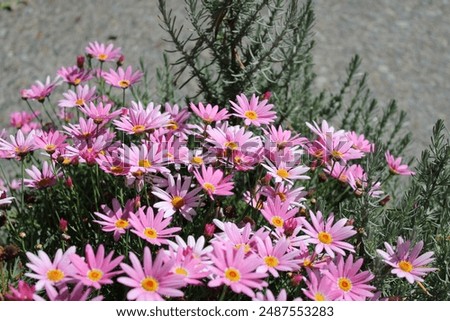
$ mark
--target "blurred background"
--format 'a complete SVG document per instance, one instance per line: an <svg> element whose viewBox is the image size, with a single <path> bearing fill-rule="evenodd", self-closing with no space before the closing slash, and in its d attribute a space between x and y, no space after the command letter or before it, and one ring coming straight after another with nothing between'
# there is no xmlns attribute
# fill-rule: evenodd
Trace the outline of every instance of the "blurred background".
<svg viewBox="0 0 450 321"><path fill-rule="evenodd" d="M337 91L345 76L345 70L352 56L358 53L362 58L361 71L369 74L368 85L382 107L395 98L400 108L408 112L407 125L413 133L413 146L407 151L412 156L418 156L423 148L428 144L432 126L439 117L443 119L450 128L450 5L448 0L415 0L401 1L379 0L375 1L347 0L332 1L316 0L316 15L314 61L317 75L316 88ZM89 41L112 42L123 49L126 64L138 65L139 58L143 58L151 77L162 62L163 50L171 47L162 39L166 36L159 26L157 1L141 0L116 1L110 0L69 0L65 1L49 0L8 1L0 0L1 7L0 12L0 128L9 123L9 112L16 110L26 110L26 106L20 99L18 90L29 87L35 80L45 81L47 75L55 76L58 67L75 65L77 55L82 54ZM167 4L172 7L177 15L184 16L183 0L167 0Z"/></svg>

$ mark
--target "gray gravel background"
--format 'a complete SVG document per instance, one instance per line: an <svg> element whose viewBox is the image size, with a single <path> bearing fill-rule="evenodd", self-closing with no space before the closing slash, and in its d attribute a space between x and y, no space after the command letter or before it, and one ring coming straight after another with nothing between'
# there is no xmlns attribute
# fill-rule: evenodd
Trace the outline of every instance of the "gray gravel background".
<svg viewBox="0 0 450 321"><path fill-rule="evenodd" d="M434 121L439 118L445 119L448 128L450 124L449 100L450 96L450 6L448 0L400 0L396 1L382 0L342 0L336 1L316 0L315 59L318 89L336 90L344 79L345 69L351 57L357 53L363 58L361 70L369 73L369 84L374 96L384 105L395 97L401 109L408 111L410 128L414 133L415 147L409 152L414 156L428 143ZM122 48L128 63L135 65L142 56L152 72L161 62L161 52L167 46L162 39L164 35L158 25L156 0L128 0L124 1L90 0L63 1L51 0L28 0L26 4L16 4L12 11L0 10L0 64L1 76L0 99L0 124L7 124L9 111L26 108L19 98L19 89L28 87L36 80L45 80L46 75L54 75L57 67L75 64L75 55L83 53L87 42L97 40L105 43L111 37L115 37L114 43ZM183 14L183 0L167 0L179 15Z"/></svg>

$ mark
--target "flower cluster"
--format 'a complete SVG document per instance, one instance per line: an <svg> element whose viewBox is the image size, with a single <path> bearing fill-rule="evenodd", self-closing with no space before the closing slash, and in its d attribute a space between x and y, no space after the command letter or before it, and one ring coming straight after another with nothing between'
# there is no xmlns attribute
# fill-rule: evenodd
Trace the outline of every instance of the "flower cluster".
<svg viewBox="0 0 450 321"><path fill-rule="evenodd" d="M376 149L363 135L352 131L336 130L326 122L308 124L312 138L302 136L277 123L276 106L268 101L271 95L239 94L225 107L200 102L182 106L167 103L159 104L141 99L134 89L144 74L129 67L122 68L124 58L120 48L95 42L90 43L76 65L59 68L57 80L37 83L21 93L33 113L13 113L10 124L17 131L8 138L3 132L0 138L0 158L15 159L20 163L23 175L19 186L22 198L26 192L33 195L59 189L64 191L76 212L71 215L72 224L58 217L58 228L68 249L48 247L35 253L26 249L29 284L21 280L17 288L11 287L7 298L19 300L108 300L109 286L125 288L127 300L161 300L184 297L192 300L201 286L210 289L201 299L218 299L218 292L233 299L276 300L296 299L329 300L362 300L374 298L376 288L372 284L376 274L364 267L364 260L355 256L357 230L350 219L339 213L328 213L310 201L310 183L318 172L357 194L377 198L383 196L382 183L373 179L359 161ZM420 242L410 251L410 242L400 238L395 251L386 243L387 252L379 250L380 255L398 277L422 282L425 274L435 269L425 266L433 261L431 251L419 256L424 244ZM410 175L415 174L399 158L395 159L386 151L387 169L391 174ZM86 194L85 186L99 184L85 200L97 202L89 206L80 203L79 197ZM65 88L56 107L52 106L48 97L57 94L56 88ZM70 238L85 227L92 239ZM0 205L10 205L14 197L7 197L2 187ZM50 123L44 126L43 113L33 110L38 107L43 107ZM20 216L27 211L23 203L18 209ZM296 286L280 288L288 280ZM93 290L103 295L92 297ZM88 206L89 213L80 212ZM89 178L80 175L88 172Z"/></svg>

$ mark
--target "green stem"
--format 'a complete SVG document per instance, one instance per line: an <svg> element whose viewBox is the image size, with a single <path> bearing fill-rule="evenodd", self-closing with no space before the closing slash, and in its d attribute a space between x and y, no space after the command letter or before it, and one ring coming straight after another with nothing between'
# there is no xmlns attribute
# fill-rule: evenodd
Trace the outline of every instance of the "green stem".
<svg viewBox="0 0 450 321"><path fill-rule="evenodd" d="M56 123L48 111L45 104L45 99L43 102L42 100L42 105L46 114L49 118L51 122L55 125L56 125Z"/></svg>
<svg viewBox="0 0 450 321"><path fill-rule="evenodd" d="M222 292L219 298L219 301L224 301L224 300L228 287L225 285L224 284Z"/></svg>
<svg viewBox="0 0 450 321"><path fill-rule="evenodd" d="M22 157L21 162L21 207L20 205L21 210L21 214L23 217L24 213L25 206L24 199L24 175L25 169L24 164L24 160Z"/></svg>
<svg viewBox="0 0 450 321"><path fill-rule="evenodd" d="M25 100L27 105L32 113L36 118L39 122L42 128L44 126L42 120L34 110L28 100Z"/></svg>

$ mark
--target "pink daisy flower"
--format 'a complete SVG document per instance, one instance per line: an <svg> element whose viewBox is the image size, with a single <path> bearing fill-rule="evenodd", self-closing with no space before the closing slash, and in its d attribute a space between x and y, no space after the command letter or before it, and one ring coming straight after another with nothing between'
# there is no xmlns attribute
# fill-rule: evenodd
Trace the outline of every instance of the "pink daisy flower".
<svg viewBox="0 0 450 321"><path fill-rule="evenodd" d="M305 281L307 288L302 289L305 295L312 300L317 301L335 301L340 295L339 291L334 291L332 281L327 277L321 276L319 272L308 269L308 278L305 279Z"/></svg>
<svg viewBox="0 0 450 321"><path fill-rule="evenodd" d="M145 246L143 258L143 267L134 253L130 253L129 258L132 265L121 263L121 267L127 276L117 278L119 282L133 289L127 293L127 300L164 301L163 296L172 297L182 297L184 294L179 289L185 286L184 275L176 274L171 272L174 262L167 259L167 256L163 250L160 250L154 261L149 248Z"/></svg>
<svg viewBox="0 0 450 321"><path fill-rule="evenodd" d="M289 242L285 238L281 238L277 240L275 246L273 243L271 238L268 237L263 240L259 238L256 239L257 249L257 254L261 257L263 264L259 267L257 269L258 272L268 272L276 278L280 276L278 272L281 271L285 272L288 271L294 271L300 268L299 262L300 262L297 258L299 254L299 251L288 251L289 246Z"/></svg>
<svg viewBox="0 0 450 321"><path fill-rule="evenodd" d="M211 165L206 168L203 164L201 170L201 175L197 169L194 169L194 174L197 180L203 189L209 196L214 201L214 195L220 196L224 196L233 195L234 182L230 181L232 180L232 174L225 177L223 171L219 169L215 170Z"/></svg>
<svg viewBox="0 0 450 321"><path fill-rule="evenodd" d="M353 144L353 148L362 152L367 153L372 153L375 149L375 145L367 140L363 134L359 135L353 131L349 132L346 132L346 136L348 140L350 140Z"/></svg>
<svg viewBox="0 0 450 321"><path fill-rule="evenodd" d="M430 272L436 271L436 268L432 268L425 266L435 260L432 256L434 255L434 252L427 252L419 256L424 244L423 241L418 242L411 250L411 241L409 240L405 241L399 236L396 250L393 249L391 245L386 242L384 243L387 251L377 250L378 254L382 257L384 262L394 268L391 272L401 278L405 278L409 283L420 282L424 282L423 277Z"/></svg>
<svg viewBox="0 0 450 321"><path fill-rule="evenodd" d="M59 149L64 149L68 144L64 142L67 140L67 136L58 131L54 131L46 132L42 131L40 134L36 135L34 141L36 147L45 150L48 154L52 155L54 153Z"/></svg>
<svg viewBox="0 0 450 321"><path fill-rule="evenodd" d="M280 183L284 181L289 182L287 183L293 184L293 180L305 180L310 178L306 175L301 175L308 171L309 167L302 165L292 166L284 161L280 160L274 164L266 158L267 164L263 163L261 165L268 170L268 174L274 178L276 183Z"/></svg>
<svg viewBox="0 0 450 321"><path fill-rule="evenodd" d="M359 259L354 262L352 253L351 253L345 262L343 257L339 255L336 260L336 262L332 261L328 264L328 270L323 271L324 275L329 278L332 284L332 289L337 291L337 296L336 300L357 301L373 297L372 291L376 288L368 284L374 277L374 275L368 271L359 272L360 269L363 263L363 259Z"/></svg>
<svg viewBox="0 0 450 321"><path fill-rule="evenodd" d="M0 138L0 150L5 152L3 156L5 158L14 158L20 160L32 151L36 149L35 142L34 144L35 136L35 131L33 130L25 137L22 131L19 129L16 134L16 136L10 135L10 142L9 142L2 138Z"/></svg>
<svg viewBox="0 0 450 321"><path fill-rule="evenodd" d="M191 114L188 108L184 107L180 108L177 104L171 105L167 102L165 105L165 112L169 114L170 118L167 123L163 128L168 130L170 134L174 135L183 139L187 139L187 135L189 131L187 127L187 121Z"/></svg>
<svg viewBox="0 0 450 321"><path fill-rule="evenodd" d="M56 253L53 261L51 261L48 255L43 251L38 251L38 256L29 252L26 253L27 257L30 262L26 264L28 268L32 270L35 273L26 273L25 275L38 281L35 286L37 291L45 288L48 293L56 295L57 293L54 286L68 281L73 273L73 267L70 261L70 257L75 251L75 247L73 246L63 253L62 249L58 249Z"/></svg>
<svg viewBox="0 0 450 321"><path fill-rule="evenodd" d="M117 150L114 150L110 153L106 152L98 154L96 161L100 168L105 172L111 174L115 176L123 176L128 174L130 169L130 165L125 163L119 156Z"/></svg>
<svg viewBox="0 0 450 321"><path fill-rule="evenodd" d="M233 115L244 119L244 122L246 126L253 125L259 127L262 125L266 125L270 123L275 121L276 117L276 113L272 111L273 105L268 103L265 99L260 102L258 97L254 93L250 100L243 94L236 96L237 103L230 101L232 108L235 112Z"/></svg>
<svg viewBox="0 0 450 321"><path fill-rule="evenodd" d="M208 128L207 133L209 137L205 140L210 143L226 156L227 151L235 151L237 150L244 151L247 153L251 153L261 148L262 144L259 137L253 137L253 133L239 126L232 126L230 127L225 124L220 128Z"/></svg>
<svg viewBox="0 0 450 321"><path fill-rule="evenodd" d="M104 133L104 129L100 128L99 125L95 124L92 118L87 119L87 120L81 117L80 116L78 124L69 124L63 127L71 136L77 138L78 140L85 141L90 139L96 136Z"/></svg>
<svg viewBox="0 0 450 321"><path fill-rule="evenodd" d="M300 146L304 146L308 140L304 137L300 137L299 134L292 136L292 132L288 130L284 130L280 125L277 130L276 126L271 125L267 130L263 129L266 136L265 146L267 150L271 150L275 149L278 150L282 150L286 148L294 148Z"/></svg>
<svg viewBox="0 0 450 321"><path fill-rule="evenodd" d="M16 198L12 197L6 197L6 191L1 191L0 189L0 207L6 206L12 203L12 201Z"/></svg>
<svg viewBox="0 0 450 321"><path fill-rule="evenodd" d="M211 245L205 246L206 241L204 236L200 236L197 240L190 234L185 242L180 236L176 235L175 238L175 242L168 240L169 247L178 252L178 249L183 249L183 251L189 251L193 257L199 259L204 263L209 260L208 253L210 253L213 249Z"/></svg>
<svg viewBox="0 0 450 321"><path fill-rule="evenodd" d="M307 122L306 124L309 129L317 135L318 135L321 141L326 141L328 137L341 137L345 135L345 131L344 130L340 130L336 131L331 125L330 127L326 120L322 120L321 126L319 128L319 125L314 121L313 120L313 124L311 124Z"/></svg>
<svg viewBox="0 0 450 321"><path fill-rule="evenodd" d="M67 284L56 286L56 291L54 292L46 291L47 296L49 301L102 301L104 296L97 296L91 299L88 298L91 294L92 290L91 288L85 288L81 282L75 285L71 291L67 285ZM34 294L34 301L47 301L42 297Z"/></svg>
<svg viewBox="0 0 450 321"><path fill-rule="evenodd" d="M177 251L170 249L168 252L168 260L174 263L171 270L173 274L176 274L184 276L184 280L186 284L197 285L202 285L201 279L206 277L211 273L207 269L205 264L201 260L197 258L193 255L193 249L189 248L185 249L179 247Z"/></svg>
<svg viewBox="0 0 450 321"><path fill-rule="evenodd" d="M262 187L261 194L268 198L275 199L277 195L282 202L288 202L292 206L296 206L300 207L302 202L306 200L304 197L308 194L304 191L304 187L293 188L284 182L282 182L273 187L269 185Z"/></svg>
<svg viewBox="0 0 450 321"><path fill-rule="evenodd" d="M325 140L317 142L323 147L324 161L332 160L344 164L351 160L363 158L364 154L362 151L353 148L353 142L349 140L344 136L327 136Z"/></svg>
<svg viewBox="0 0 450 321"><path fill-rule="evenodd" d="M289 202L282 202L279 196L277 194L274 199L268 198L264 204L262 210L261 208L261 213L268 222L277 229L283 230L284 222L294 217L298 213L298 209L294 208L290 209L291 205Z"/></svg>
<svg viewBox="0 0 450 321"><path fill-rule="evenodd" d="M28 99L31 99L36 100L42 103L44 102L45 98L47 98L53 91L56 87L58 78L53 81L52 82L49 75L46 79L46 80L45 84L39 81L38 81L28 89L25 89L25 94Z"/></svg>
<svg viewBox="0 0 450 321"><path fill-rule="evenodd" d="M111 61L117 60L121 55L121 48L114 48L114 44L109 44L106 46L105 44L96 42L90 42L88 46L85 48L86 54L99 60L100 62Z"/></svg>
<svg viewBox="0 0 450 321"><path fill-rule="evenodd" d="M120 156L124 163L130 167L130 171L133 176L137 177L141 177L147 173L165 173L169 172L165 165L166 165L162 156L162 152L161 152L156 144L151 144L151 148L146 144L142 144L141 146L137 146L133 144L129 147L125 145L121 148L118 149Z"/></svg>
<svg viewBox="0 0 450 321"><path fill-rule="evenodd" d="M164 219L164 212L160 210L157 212L156 217L152 208L153 207L148 207L145 213L143 208L139 208L136 214L132 213L130 215L130 223L132 227L131 231L138 236L152 244L159 245L168 243L167 238L174 237L174 233L178 232L182 229L178 227L167 228L172 221L172 217Z"/></svg>
<svg viewBox="0 0 450 321"><path fill-rule="evenodd" d="M165 190L155 186L154 185L152 194L153 194L163 201L154 204L154 208L160 209L164 211L164 217L170 217L178 211L181 215L189 221L197 214L195 209L200 205L200 196L198 195L202 188L200 186L189 191L192 179L189 177L184 177L184 184L179 173L178 173L176 183L174 178L171 174L167 174L168 186Z"/></svg>
<svg viewBox="0 0 450 321"><path fill-rule="evenodd" d="M89 70L81 69L77 66L72 66L70 67L61 67L57 72L58 76L59 75L63 81L71 85L77 86L81 83L89 80L93 78Z"/></svg>
<svg viewBox="0 0 450 321"><path fill-rule="evenodd" d="M149 132L153 131L166 125L170 119L170 115L166 113L161 113L160 108L162 107L159 105L155 107L153 103L149 103L145 109L140 101L137 103L133 101L131 103L131 108L129 109L127 114L122 116L119 120L114 120L113 122L117 129L125 132L132 135L140 135Z"/></svg>
<svg viewBox="0 0 450 321"><path fill-rule="evenodd" d="M253 301L288 301L287 298L287 293L285 289L283 288L276 297L270 289L266 289L265 294L261 292L257 292L255 298L254 296Z"/></svg>
<svg viewBox="0 0 450 321"><path fill-rule="evenodd" d="M114 239L116 242L120 239L121 235L125 234L127 229L129 228L129 216L134 210L135 205L134 200L128 200L123 209L118 201L115 197L112 201L112 209L105 205L100 205L104 213L94 212L94 214L101 220L95 220L93 221L103 226L102 229L105 232L114 232Z"/></svg>
<svg viewBox="0 0 450 321"><path fill-rule="evenodd" d="M109 103L104 104L100 101L97 105L90 101L89 106L85 105L80 107L80 111L93 120L95 124L99 125L103 125L112 119L122 114L122 110L119 110L111 112L112 104L107 104Z"/></svg>
<svg viewBox="0 0 450 321"><path fill-rule="evenodd" d="M270 233L265 228L261 228L255 232L252 229L250 223L248 223L242 228L237 227L236 223L228 222L222 222L214 218L214 223L219 229L223 231L222 233L217 233L211 243L215 243L222 244L225 248L227 244L231 244L234 248L238 249L242 248L244 250L244 254L248 254L256 251L256 239L264 239L268 237Z"/></svg>
<svg viewBox="0 0 450 321"><path fill-rule="evenodd" d="M48 162L43 162L42 172L36 166L32 165L31 169L24 169L31 178L32 179L24 179L25 186L36 189L44 189L53 186L57 183L57 178L61 176L61 174L58 169L56 171L50 166Z"/></svg>
<svg viewBox="0 0 450 321"><path fill-rule="evenodd" d="M208 282L208 287L217 287L224 284L228 286L236 293L243 293L251 298L255 297L254 289L261 290L269 284L263 279L269 276L265 273L257 272L256 270L261 264L261 259L254 254L246 255L243 248L236 249L233 245L228 243L223 246L217 243L213 243L214 250L212 254L210 255L213 262L213 265L208 266L212 274L212 280Z"/></svg>
<svg viewBox="0 0 450 321"><path fill-rule="evenodd" d="M87 85L83 86L77 86L76 91L70 90L64 94L63 92L64 99L59 100L58 105L59 107L68 108L79 107L83 106L94 99L96 96L96 88L95 86L91 88Z"/></svg>
<svg viewBox="0 0 450 321"><path fill-rule="evenodd" d="M190 107L198 117L199 117L207 124L209 124L215 121L220 121L228 119L230 115L229 115L227 110L222 108L219 112L219 108L217 105L213 106L211 104L207 104L206 107L200 102L199 102L198 107L194 105L196 104L190 103Z"/></svg>
<svg viewBox="0 0 450 321"><path fill-rule="evenodd" d="M9 290L10 292L5 294L5 296L6 300L13 301L33 301L34 299L33 297L35 293L35 287L36 286L27 284L24 280L19 280L17 289L11 286L9 286Z"/></svg>
<svg viewBox="0 0 450 321"><path fill-rule="evenodd" d="M402 160L402 157L395 158L395 157L391 155L389 151L386 151L385 155L386 161L388 165L390 173L396 175L404 175L406 176L411 175L415 175L415 172L411 171L406 164L401 164Z"/></svg>
<svg viewBox="0 0 450 321"><path fill-rule="evenodd" d="M345 226L347 219L341 219L333 225L334 219L334 215L331 213L326 221L324 221L321 211L317 211L317 216L310 210L310 218L312 222L312 226L304 217L302 220L304 226L303 231L311 237L307 242L312 244L316 244L315 249L315 254L320 254L325 250L328 255L334 259L336 253L346 256L344 250L351 252L354 252L354 248L351 244L342 241L356 234L356 232L353 228L353 226Z"/></svg>
<svg viewBox="0 0 450 321"><path fill-rule="evenodd" d="M125 72L122 67L119 67L116 72L113 68L108 72L103 72L103 78L105 79L106 83L114 87L125 89L140 81L144 74L140 71L136 71L133 73L131 65L126 68Z"/></svg>
<svg viewBox="0 0 450 321"><path fill-rule="evenodd" d="M37 111L33 113L29 113L24 111L20 112L14 112L10 114L10 125L16 128L17 129L21 129L24 134L28 133L32 130L40 128L40 124L38 123L33 122L33 120L37 118L40 113L40 112Z"/></svg>
<svg viewBox="0 0 450 321"><path fill-rule="evenodd" d="M70 259L76 271L75 270L74 278L78 280L86 286L91 286L99 290L103 284L112 284L113 282L111 278L121 273L121 271L113 271L121 262L123 260L123 256L119 256L112 260L115 251L111 251L105 258L105 250L103 245L99 246L97 253L96 254L90 244L87 244L85 248L85 259L76 254L71 254Z"/></svg>

